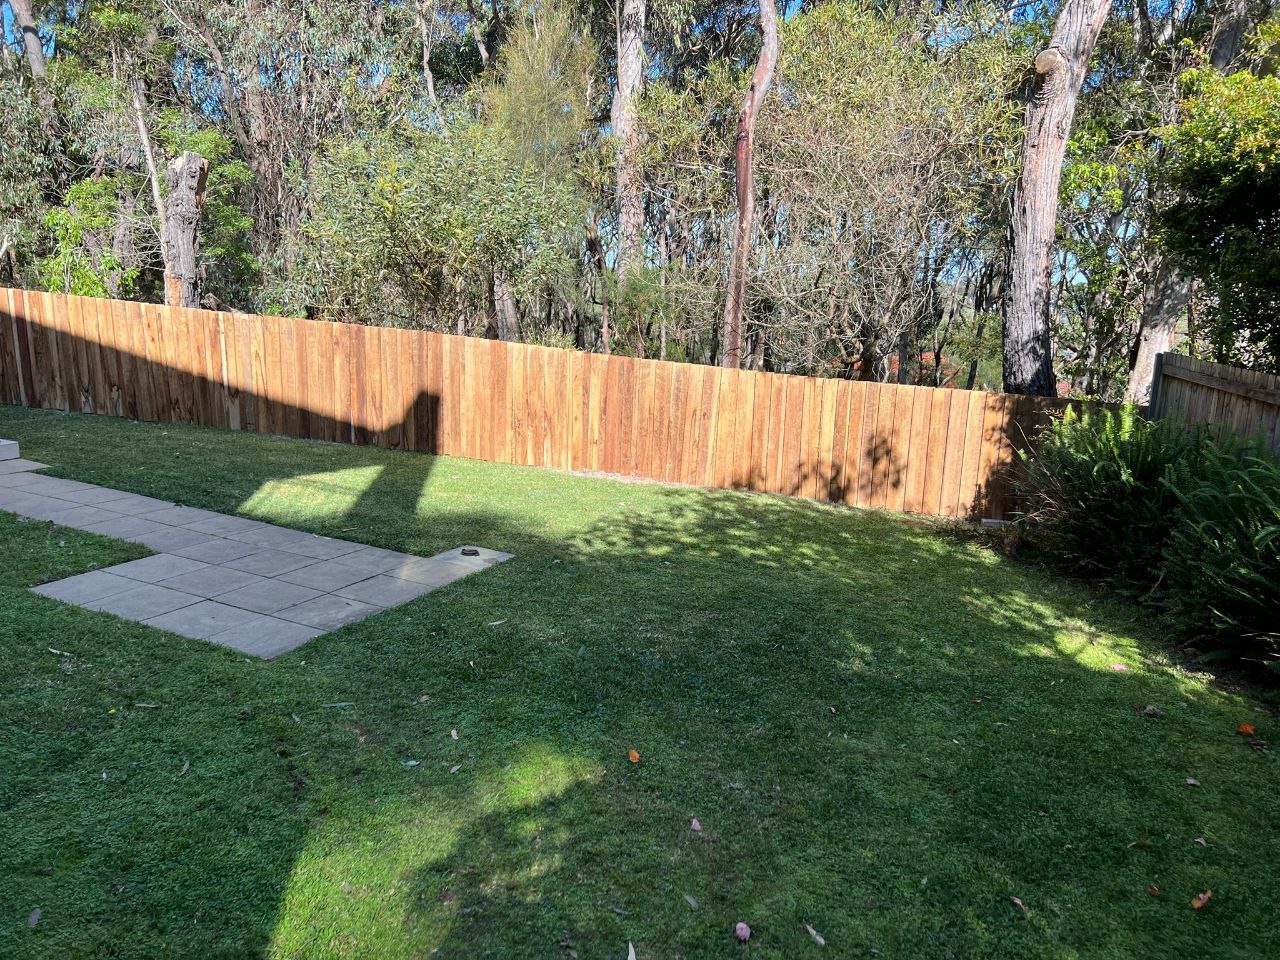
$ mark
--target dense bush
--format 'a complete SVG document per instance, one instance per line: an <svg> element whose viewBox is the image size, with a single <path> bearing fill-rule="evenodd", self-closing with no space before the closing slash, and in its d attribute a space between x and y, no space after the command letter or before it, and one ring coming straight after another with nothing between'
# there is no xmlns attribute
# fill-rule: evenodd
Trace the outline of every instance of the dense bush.
<svg viewBox="0 0 1280 960"><path fill-rule="evenodd" d="M1280 466L1261 446L1231 438L1223 440L1170 421L1147 422L1131 408L1078 415L1070 410L1044 433L1037 450L1024 455L1019 487L1024 500L1027 532L1037 544L1091 575L1106 578L1118 588L1139 592L1145 602L1167 609L1187 632L1276 664L1280 649Z"/></svg>
<svg viewBox="0 0 1280 960"><path fill-rule="evenodd" d="M1222 445L1206 444L1195 470L1175 468L1164 484L1179 500L1164 550L1164 590L1169 605L1186 625L1226 637L1237 636L1251 645L1280 653L1280 465L1262 452L1234 444Z"/></svg>
<svg viewBox="0 0 1280 960"><path fill-rule="evenodd" d="M1113 578L1118 583L1148 588L1156 582L1169 516L1178 499L1163 481L1173 466L1194 458L1199 439L1178 425L1143 420L1131 406L1117 412L1108 410L1079 415L1071 408L1046 431L1035 454L1025 456L1021 485L1027 522L1045 546L1077 565L1085 574Z"/></svg>

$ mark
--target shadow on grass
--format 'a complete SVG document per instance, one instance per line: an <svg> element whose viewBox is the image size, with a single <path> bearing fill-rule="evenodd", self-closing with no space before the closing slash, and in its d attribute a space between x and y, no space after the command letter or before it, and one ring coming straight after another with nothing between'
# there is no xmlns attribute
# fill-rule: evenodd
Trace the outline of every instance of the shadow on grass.
<svg viewBox="0 0 1280 960"><path fill-rule="evenodd" d="M45 898L45 929L0 933L12 954L93 955L83 944L114 944L118 955L332 956L623 957L630 939L641 956L733 956L732 923L751 923L753 955L796 958L818 950L801 924L813 924L839 956L1262 955L1277 945L1268 914L1276 892L1275 768L1233 736L1241 703L1159 663L1157 648L1134 642L1134 610L1058 584L918 522L773 498L627 486L401 455L260 440L240 449L282 454L213 459L188 502L224 509L246 503L261 518L420 553L469 540L516 553L513 561L323 638L270 665L21 596L0 638L29 664L8 679L10 714L31 708L34 733L11 742L18 776L2 807L27 900L5 899L15 918ZM62 673L40 648L59 631L78 631L93 668ZM154 450L133 461L157 467L118 484L162 496L174 488ZM163 441L191 460L215 455L219 444L186 429ZM1218 890L1212 912L1192 913L1185 901L1201 888ZM540 482L559 489L568 509L537 499ZM1139 713L1150 702L1165 712L1158 721Z"/></svg>

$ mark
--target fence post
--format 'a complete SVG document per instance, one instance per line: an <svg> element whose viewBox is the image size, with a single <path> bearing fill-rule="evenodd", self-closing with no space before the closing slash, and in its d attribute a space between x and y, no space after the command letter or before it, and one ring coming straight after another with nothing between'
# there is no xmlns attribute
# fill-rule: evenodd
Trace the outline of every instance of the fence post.
<svg viewBox="0 0 1280 960"><path fill-rule="evenodd" d="M1158 414L1159 406L1159 398L1163 377L1163 369L1165 352L1157 353L1154 363L1152 381L1149 397L1149 401L1144 415L1149 420L1155 419Z"/></svg>

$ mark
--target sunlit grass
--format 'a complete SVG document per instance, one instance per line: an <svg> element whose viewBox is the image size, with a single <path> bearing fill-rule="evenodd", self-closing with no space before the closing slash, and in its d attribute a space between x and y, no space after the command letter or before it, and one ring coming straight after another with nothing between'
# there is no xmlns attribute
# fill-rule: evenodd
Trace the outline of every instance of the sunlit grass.
<svg viewBox="0 0 1280 960"><path fill-rule="evenodd" d="M421 554L472 541L516 554L502 566L320 639L271 664L34 597L26 585L139 555L133 546L0 515L0 709L12 721L0 749L0 957L569 957L672 957L1260 957L1280 953L1276 763L1235 731L1246 720L1271 741L1277 726L1255 703L1175 664L1138 608L1065 583L932 524L787 500L628 484L462 460L0 408L0 431L65 475ZM756 931L746 951L731 940L738 919ZM1212 888L1211 905L1196 913L1189 898ZM804 930L807 922L829 941L824 952Z"/></svg>

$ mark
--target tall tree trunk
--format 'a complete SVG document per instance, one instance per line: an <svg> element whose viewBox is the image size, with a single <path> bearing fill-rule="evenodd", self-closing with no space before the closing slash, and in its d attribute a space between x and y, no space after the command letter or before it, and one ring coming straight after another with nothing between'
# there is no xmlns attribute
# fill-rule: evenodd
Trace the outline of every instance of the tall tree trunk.
<svg viewBox="0 0 1280 960"><path fill-rule="evenodd" d="M1125 395L1127 401L1141 405L1149 404L1157 354L1175 349L1178 342L1178 322L1184 315L1190 301L1192 283L1163 250L1157 249L1143 301L1138 333L1130 355L1130 373ZM1208 60L1214 67L1225 72L1233 70L1251 24L1248 0L1224 0L1215 8ZM1177 121L1176 100L1163 119L1168 125Z"/></svg>
<svg viewBox="0 0 1280 960"><path fill-rule="evenodd" d="M617 49L617 81L611 109L612 131L617 141L615 161L618 197L619 239L617 266L619 282L624 284L644 262L643 237L644 217L642 183L638 165L639 132L637 127L636 104L642 90L644 50L643 46L646 12L646 0L621 0L616 27Z"/></svg>
<svg viewBox="0 0 1280 960"><path fill-rule="evenodd" d="M202 280L198 261L200 212L204 202L209 163L200 155L187 150L169 164L167 175L168 199L164 224L165 246L168 251L165 275L166 304L185 307L197 307L200 301Z"/></svg>
<svg viewBox="0 0 1280 960"><path fill-rule="evenodd" d="M519 340L519 315L516 300L510 285L510 280L505 268L495 267L492 276L493 306L497 336L500 340L512 342Z"/></svg>
<svg viewBox="0 0 1280 960"><path fill-rule="evenodd" d="M1009 392L1045 396L1056 394L1049 320L1051 269L1062 166L1078 97L1093 49L1111 6L1110 0L1067 0L1057 18L1050 45L1036 56L1034 88L1027 107L1021 173L1013 196L1007 293L1004 302L1004 387Z"/></svg>
<svg viewBox="0 0 1280 960"><path fill-rule="evenodd" d="M47 73L44 52L38 30L38 26L33 14L31 0L9 0L15 23L21 34L29 70L34 78L45 78Z"/></svg>
<svg viewBox="0 0 1280 960"><path fill-rule="evenodd" d="M434 74L430 63L433 44L434 19L433 0L417 0L415 7L415 22L419 30L422 52L422 74L428 95L439 122L443 125L444 119L435 88Z"/></svg>
<svg viewBox="0 0 1280 960"><path fill-rule="evenodd" d="M723 326L723 344L720 361L721 366L736 368L741 367L743 322L747 267L750 259L755 203L752 162L756 122L760 106L769 88L779 53L777 16L775 0L763 0L759 3L762 45L751 84L738 117L738 125L735 149L736 177L737 221L734 234Z"/></svg>

